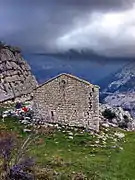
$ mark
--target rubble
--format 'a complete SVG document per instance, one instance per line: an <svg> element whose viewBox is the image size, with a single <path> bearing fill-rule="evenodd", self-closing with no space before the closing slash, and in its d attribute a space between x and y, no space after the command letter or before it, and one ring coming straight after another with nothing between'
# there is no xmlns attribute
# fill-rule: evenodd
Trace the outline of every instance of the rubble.
<svg viewBox="0 0 135 180"><path fill-rule="evenodd" d="M128 111L126 111L121 107L111 107L110 105L106 104L100 104L99 111L100 120L100 124L104 127L119 127L123 129L130 130L135 130L135 121L133 117L132 117ZM107 115L106 116L105 118L105 113L104 113L106 110L106 114L108 113L108 117Z"/></svg>

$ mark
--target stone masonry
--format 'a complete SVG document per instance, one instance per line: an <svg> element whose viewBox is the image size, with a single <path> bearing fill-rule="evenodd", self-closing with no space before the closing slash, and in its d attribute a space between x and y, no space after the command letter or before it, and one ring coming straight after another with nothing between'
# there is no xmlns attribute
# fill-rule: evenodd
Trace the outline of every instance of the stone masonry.
<svg viewBox="0 0 135 180"><path fill-rule="evenodd" d="M0 43L0 102L3 102L11 99L15 99L17 97L24 95L30 94L38 85L38 84L34 76L32 75L30 66L27 63L23 58L19 49L12 47L2 43Z"/></svg>
<svg viewBox="0 0 135 180"><path fill-rule="evenodd" d="M99 130L99 87L91 84L88 82L72 75L63 73L53 78L41 85L35 90L33 98L34 105L36 108L36 112L35 110L37 120L41 121L44 123L54 123L64 125L74 126L78 127L82 127L90 129L97 131Z"/></svg>

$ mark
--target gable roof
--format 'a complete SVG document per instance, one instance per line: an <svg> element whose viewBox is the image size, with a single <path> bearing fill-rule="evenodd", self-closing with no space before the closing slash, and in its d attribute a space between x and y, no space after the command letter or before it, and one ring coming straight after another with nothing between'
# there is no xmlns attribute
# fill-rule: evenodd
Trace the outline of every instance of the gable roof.
<svg viewBox="0 0 135 180"><path fill-rule="evenodd" d="M50 82L59 77L64 75L74 79L81 82L86 83L84 84L91 86L92 87L101 88L97 85L94 85L87 81L76 76L66 73L62 73L48 80L42 84L37 87L37 88L41 87Z"/></svg>

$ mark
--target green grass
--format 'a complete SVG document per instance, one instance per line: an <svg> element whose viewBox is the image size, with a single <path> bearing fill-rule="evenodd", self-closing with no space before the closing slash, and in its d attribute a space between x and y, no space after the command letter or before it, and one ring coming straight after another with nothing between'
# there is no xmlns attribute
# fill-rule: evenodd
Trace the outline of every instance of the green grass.
<svg viewBox="0 0 135 180"><path fill-rule="evenodd" d="M23 133L23 129L26 127L20 123L17 118L12 117L10 118L5 118L4 122L3 123L1 119L0 124L0 130L6 130L10 132L14 132L19 134L17 135L20 135L22 137L27 137L28 134L24 132Z"/></svg>
<svg viewBox="0 0 135 180"><path fill-rule="evenodd" d="M29 153L36 158L37 162L42 168L45 167L55 170L55 171L63 174L64 176L63 180L67 177L75 172L81 173L87 176L88 180L135 180L135 132L126 132L119 129L110 128L107 132L104 128L99 134L104 136L105 140L95 135L92 135L86 132L82 133L78 131L73 131L73 139L69 139L69 131L56 131L52 134L48 136L44 135L40 135L38 139L35 143L33 143L30 147ZM23 138L27 138L27 133L23 133L23 129L22 125L20 125L16 119L7 119L4 123L0 121L0 130L3 127L9 131L14 131L20 134ZM114 135L116 131L125 133L125 138L121 139L118 138ZM97 147L93 146L97 144Z"/></svg>

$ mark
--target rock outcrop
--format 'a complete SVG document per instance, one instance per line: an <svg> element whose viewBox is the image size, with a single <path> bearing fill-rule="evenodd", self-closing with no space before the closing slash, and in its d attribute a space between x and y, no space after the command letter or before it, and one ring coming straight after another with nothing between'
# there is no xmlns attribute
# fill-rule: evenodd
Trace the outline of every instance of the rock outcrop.
<svg viewBox="0 0 135 180"><path fill-rule="evenodd" d="M119 127L123 129L131 130L135 130L135 124L134 120L128 111L125 111L123 108L119 107L111 107L110 105L106 104L100 104L99 112L100 116L100 123L104 126L108 126Z"/></svg>
<svg viewBox="0 0 135 180"><path fill-rule="evenodd" d="M100 96L102 101L103 102L108 104L111 106L115 106L113 107L119 106L127 110L135 117L135 105L134 107L135 101L135 61L131 61L131 62L127 64L121 69L116 73L105 79L104 78L104 82L107 84L103 87L101 86L102 88Z"/></svg>
<svg viewBox="0 0 135 180"><path fill-rule="evenodd" d="M24 95L29 94L36 88L38 84L34 76L32 75L30 66L27 63L23 58L19 49L0 43L0 102L1 102Z"/></svg>

